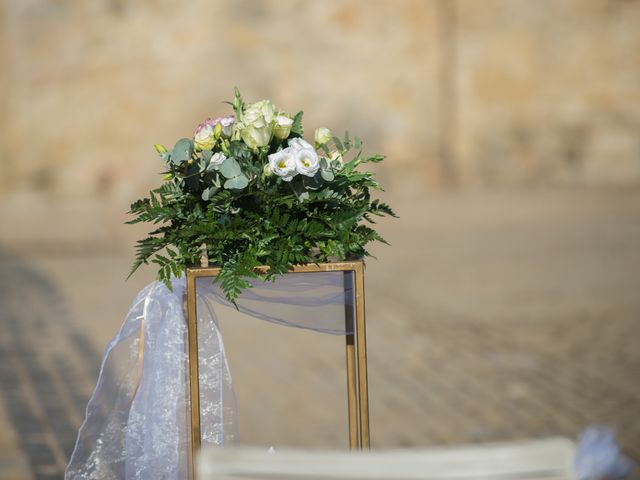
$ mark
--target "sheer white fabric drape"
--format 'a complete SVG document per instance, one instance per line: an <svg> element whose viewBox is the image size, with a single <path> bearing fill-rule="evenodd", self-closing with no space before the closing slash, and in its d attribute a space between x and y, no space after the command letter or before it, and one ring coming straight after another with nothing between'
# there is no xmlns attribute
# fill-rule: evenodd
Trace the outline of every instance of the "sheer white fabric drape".
<svg viewBox="0 0 640 480"><path fill-rule="evenodd" d="M80 429L76 445L65 474L65 479L107 480L182 479L187 477L189 436L187 331L184 309L185 281L181 278L173 280L173 292L160 282L153 282L140 291L133 302L119 331L108 345L105 351L96 388L87 406L85 421ZM286 274L274 282L253 281L253 288L244 291L237 303L240 311L257 319L282 325L338 335L349 333L345 327L345 304L350 309L354 303L349 273L339 272ZM238 440L236 404L231 375L215 310L216 305L229 305L218 285L209 278L200 278L197 284L197 296L202 441L204 445L225 446Z"/></svg>

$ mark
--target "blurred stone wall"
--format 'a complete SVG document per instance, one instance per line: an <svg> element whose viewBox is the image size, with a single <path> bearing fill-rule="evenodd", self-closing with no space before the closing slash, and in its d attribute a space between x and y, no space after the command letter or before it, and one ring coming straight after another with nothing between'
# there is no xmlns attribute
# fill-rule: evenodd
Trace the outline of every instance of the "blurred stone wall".
<svg viewBox="0 0 640 480"><path fill-rule="evenodd" d="M461 178L466 181L492 184L558 182L577 184L622 184L637 181L640 177L640 2L633 0L498 0L482 1L464 0L459 2L457 29L459 39L456 76L457 92L458 156Z"/></svg>
<svg viewBox="0 0 640 480"><path fill-rule="evenodd" d="M638 183L640 172L640 2L632 0L250 0L191 0L187 2L140 0L3 0L0 4L0 193L33 192L55 198L98 198L126 204L159 180L155 174L162 168L151 146L189 135L200 119L226 111L220 101L230 99L235 84L250 102L267 96L285 111L305 110L307 131L324 124L339 132L347 128L363 137L367 150L384 152L391 158L379 171L391 192L412 192L444 186Z"/></svg>

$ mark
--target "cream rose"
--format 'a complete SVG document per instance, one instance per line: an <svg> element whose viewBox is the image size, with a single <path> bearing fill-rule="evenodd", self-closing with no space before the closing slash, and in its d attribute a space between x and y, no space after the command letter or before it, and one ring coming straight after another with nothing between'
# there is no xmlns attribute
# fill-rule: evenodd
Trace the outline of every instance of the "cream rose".
<svg viewBox="0 0 640 480"><path fill-rule="evenodd" d="M267 100L263 100L248 106L243 115L242 120L237 126L243 141L252 149L268 145L271 139L273 131L273 125L275 117L275 109L272 103Z"/></svg>
<svg viewBox="0 0 640 480"><path fill-rule="evenodd" d="M332 138L332 131L325 127L320 127L315 130L314 138L317 145L322 145L328 143Z"/></svg>
<svg viewBox="0 0 640 480"><path fill-rule="evenodd" d="M273 129L273 133L276 138L283 140L287 138L290 134L293 123L293 119L288 116L283 114L279 114L275 119L275 124Z"/></svg>
<svg viewBox="0 0 640 480"><path fill-rule="evenodd" d="M272 125L265 123L264 119L258 118L255 120L248 120L249 123L240 128L240 135L243 141L252 149L268 145L271 139L272 131Z"/></svg>

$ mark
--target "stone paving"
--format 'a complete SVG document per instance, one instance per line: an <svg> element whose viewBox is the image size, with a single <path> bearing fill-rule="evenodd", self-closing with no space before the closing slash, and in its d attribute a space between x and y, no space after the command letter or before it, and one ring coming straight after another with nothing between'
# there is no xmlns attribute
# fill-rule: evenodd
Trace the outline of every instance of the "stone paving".
<svg viewBox="0 0 640 480"><path fill-rule="evenodd" d="M640 294L640 190L579 190L562 192L498 193L443 195L417 200L399 198L394 201L402 217L395 226L389 221L380 226L393 247L377 247L366 271L372 438L374 447L442 445L563 435L574 439L585 426L596 424L614 427L627 454L640 461ZM0 217L0 479L59 479L74 443L86 401L94 386L102 348L118 327L135 292L153 276L150 270L124 284L131 252L92 238L78 238L76 227L83 217L60 219L77 225L67 244L62 233L56 244L31 236L24 224L9 231L9 216ZM221 311L222 327L238 394L243 442L269 446L345 447L344 343L342 339L262 323Z"/></svg>

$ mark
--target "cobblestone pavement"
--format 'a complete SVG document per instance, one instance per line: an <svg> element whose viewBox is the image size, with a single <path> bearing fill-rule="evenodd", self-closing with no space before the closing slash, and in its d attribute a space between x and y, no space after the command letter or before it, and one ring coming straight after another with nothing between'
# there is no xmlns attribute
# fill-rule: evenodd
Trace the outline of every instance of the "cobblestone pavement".
<svg viewBox="0 0 640 480"><path fill-rule="evenodd" d="M401 221L383 223L382 231L394 247L375 247L376 260L367 263L367 298L372 440L375 447L442 445L563 435L574 439L585 426L596 424L615 428L626 452L640 461L640 294L640 191L571 191L437 196L418 202L396 199ZM19 234L6 234L7 217L0 220L0 373L0 479L59 478L73 445L87 399L94 387L101 350L117 328L135 292L152 277L150 270L124 284L131 255L105 243L81 248L83 239L74 237L70 247L34 249L35 239L26 250ZM268 446L345 447L344 348L342 339L257 322L227 311L220 314L238 395L243 441Z"/></svg>
<svg viewBox="0 0 640 480"><path fill-rule="evenodd" d="M79 424L86 401L91 378L95 377L97 364L99 358L96 351L90 348L84 334L70 327L68 309L59 291L46 277L3 252L0 258L2 269L0 280L0 301L2 305L2 336L0 340L0 379L2 383L2 399L11 422L16 431L19 447L24 453L38 478L58 478L74 445L74 430Z"/></svg>

